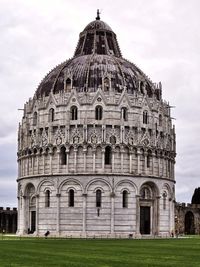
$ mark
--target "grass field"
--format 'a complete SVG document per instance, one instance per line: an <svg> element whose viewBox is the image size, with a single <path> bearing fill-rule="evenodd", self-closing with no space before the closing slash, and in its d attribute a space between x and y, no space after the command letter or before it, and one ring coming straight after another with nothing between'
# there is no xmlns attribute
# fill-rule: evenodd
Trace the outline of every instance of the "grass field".
<svg viewBox="0 0 200 267"><path fill-rule="evenodd" d="M92 266L105 267L122 267L144 267L163 266L168 267L172 266L177 267L193 267L200 266L200 238L157 239L153 240L147 240L143 239L139 240L104 240L64 239L48 239L24 238L20 240L13 238L5 238L0 241L0 267L12 267L16 266L21 267L29 266L46 267L56 266L79 267L88 267Z"/></svg>

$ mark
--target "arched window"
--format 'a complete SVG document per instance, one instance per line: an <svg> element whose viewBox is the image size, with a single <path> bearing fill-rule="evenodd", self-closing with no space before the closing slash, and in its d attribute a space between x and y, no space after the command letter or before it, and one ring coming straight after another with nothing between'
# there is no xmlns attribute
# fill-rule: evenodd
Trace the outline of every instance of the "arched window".
<svg viewBox="0 0 200 267"><path fill-rule="evenodd" d="M171 172L171 162L169 158L167 161L167 168L169 175Z"/></svg>
<svg viewBox="0 0 200 267"><path fill-rule="evenodd" d="M71 120L77 120L78 118L78 110L76 106L72 106L71 109Z"/></svg>
<svg viewBox="0 0 200 267"><path fill-rule="evenodd" d="M69 207L74 207L74 191L75 190L71 189L69 191Z"/></svg>
<svg viewBox="0 0 200 267"><path fill-rule="evenodd" d="M53 122L55 118L55 113L53 108L52 107L49 111L49 122Z"/></svg>
<svg viewBox="0 0 200 267"><path fill-rule="evenodd" d="M159 126L162 126L162 115L160 113L159 118Z"/></svg>
<svg viewBox="0 0 200 267"><path fill-rule="evenodd" d="M152 194L150 188L146 186L142 187L142 188L140 192L140 194L141 198L146 199L151 199L152 198Z"/></svg>
<svg viewBox="0 0 200 267"><path fill-rule="evenodd" d="M98 120L102 120L103 110L101 106L96 106L95 111L95 119Z"/></svg>
<svg viewBox="0 0 200 267"><path fill-rule="evenodd" d="M127 208L128 206L128 191L126 190L124 190L122 194L122 206L123 208Z"/></svg>
<svg viewBox="0 0 200 267"><path fill-rule="evenodd" d="M163 192L163 208L165 211L166 207L167 193L165 192Z"/></svg>
<svg viewBox="0 0 200 267"><path fill-rule="evenodd" d="M112 145L116 144L116 138L113 134L110 138L110 142Z"/></svg>
<svg viewBox="0 0 200 267"><path fill-rule="evenodd" d="M45 207L50 207L50 190L46 190L45 195Z"/></svg>
<svg viewBox="0 0 200 267"><path fill-rule="evenodd" d="M109 80L106 76L104 79L104 91L109 91L110 83L109 84Z"/></svg>
<svg viewBox="0 0 200 267"><path fill-rule="evenodd" d="M34 112L33 117L33 126L36 126L37 124L37 112Z"/></svg>
<svg viewBox="0 0 200 267"><path fill-rule="evenodd" d="M112 156L111 147L110 146L106 146L105 151L105 163L106 165L110 165L112 161Z"/></svg>
<svg viewBox="0 0 200 267"><path fill-rule="evenodd" d="M148 151L147 158L147 168L150 168L151 160L151 151Z"/></svg>
<svg viewBox="0 0 200 267"><path fill-rule="evenodd" d="M102 193L100 189L99 188L96 192L96 207L101 207L102 199Z"/></svg>
<svg viewBox="0 0 200 267"><path fill-rule="evenodd" d="M60 154L61 165L66 165L67 163L66 152L66 148L65 147L61 147Z"/></svg>
<svg viewBox="0 0 200 267"><path fill-rule="evenodd" d="M70 91L71 89L71 79L68 78L66 81L66 91Z"/></svg>
<svg viewBox="0 0 200 267"><path fill-rule="evenodd" d="M121 112L121 119L124 119L122 120L127 121L128 120L128 116L127 109L126 107L122 107Z"/></svg>
<svg viewBox="0 0 200 267"><path fill-rule="evenodd" d="M144 124L148 124L148 113L149 112L145 111L143 113L143 122Z"/></svg>

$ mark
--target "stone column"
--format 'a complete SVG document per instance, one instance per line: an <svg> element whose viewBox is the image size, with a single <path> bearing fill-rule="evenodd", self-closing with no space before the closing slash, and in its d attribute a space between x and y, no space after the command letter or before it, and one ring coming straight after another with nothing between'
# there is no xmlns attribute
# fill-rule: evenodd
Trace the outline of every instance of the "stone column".
<svg viewBox="0 0 200 267"><path fill-rule="evenodd" d="M133 153L134 152L130 151L129 156L129 172L132 173L132 159Z"/></svg>
<svg viewBox="0 0 200 267"><path fill-rule="evenodd" d="M82 224L83 222L83 228L82 233L85 237L86 235L87 230L86 227L86 216L87 212L86 214L87 210L86 212L87 206L87 194L85 193L81 196L83 196L83 217L82 221L83 219Z"/></svg>
<svg viewBox="0 0 200 267"><path fill-rule="evenodd" d="M36 197L36 235L38 235L39 231L39 194L37 194Z"/></svg>
<svg viewBox="0 0 200 267"><path fill-rule="evenodd" d="M43 174L45 174L45 152L43 152Z"/></svg>
<svg viewBox="0 0 200 267"><path fill-rule="evenodd" d="M66 150L66 173L69 173L69 150Z"/></svg>
<svg viewBox="0 0 200 267"><path fill-rule="evenodd" d="M33 155L31 156L32 166L32 175L34 175L34 163L35 155Z"/></svg>
<svg viewBox="0 0 200 267"><path fill-rule="evenodd" d="M56 194L57 200L57 219L56 232L58 233L56 233L58 237L60 234L60 198L61 194L57 193L59 194Z"/></svg>
<svg viewBox="0 0 200 267"><path fill-rule="evenodd" d="M36 154L36 164L37 174L39 174L39 157L40 155L38 151Z"/></svg>
<svg viewBox="0 0 200 267"><path fill-rule="evenodd" d="M95 164L96 160L96 152L94 148L93 150L93 172L95 172L96 168Z"/></svg>
<svg viewBox="0 0 200 267"><path fill-rule="evenodd" d="M112 172L116 171L115 170L115 152L113 147L112 149Z"/></svg>
<svg viewBox="0 0 200 267"><path fill-rule="evenodd" d="M19 233L20 232L21 224L20 220L21 216L21 206L20 199L20 195L19 193L17 197L18 201L18 205L17 218L17 233Z"/></svg>
<svg viewBox="0 0 200 267"><path fill-rule="evenodd" d="M148 153L146 152L144 152L144 172L146 176L147 174L147 157Z"/></svg>
<svg viewBox="0 0 200 267"><path fill-rule="evenodd" d="M21 172L21 160L19 159L17 160L18 164L18 178L22 176L20 174Z"/></svg>
<svg viewBox="0 0 200 267"><path fill-rule="evenodd" d="M85 148L84 147L83 152L84 166L84 172L86 172L86 157L87 149Z"/></svg>
<svg viewBox="0 0 200 267"><path fill-rule="evenodd" d="M154 175L154 174L155 170L154 172L155 159L155 153L153 151L152 156L152 175Z"/></svg>
<svg viewBox="0 0 200 267"><path fill-rule="evenodd" d="M50 174L52 174L52 151L49 152L50 157L49 162L50 160Z"/></svg>
<svg viewBox="0 0 200 267"><path fill-rule="evenodd" d="M158 153L158 159L157 157L158 163L158 176L160 176L160 155Z"/></svg>
<svg viewBox="0 0 200 267"><path fill-rule="evenodd" d="M111 194L111 235L115 234L114 233L114 218L115 214L114 209L114 203L115 195L113 191Z"/></svg>
<svg viewBox="0 0 200 267"><path fill-rule="evenodd" d="M23 196L21 200L22 200L22 208L21 217L22 223L21 232L22 234L27 233L27 231L26 226L27 228L26 221L26 216L27 218L26 209L26 196ZM28 215L29 217L29 214Z"/></svg>
<svg viewBox="0 0 200 267"><path fill-rule="evenodd" d="M60 173L60 149L58 149L57 154L58 159L57 160L57 172Z"/></svg>
<svg viewBox="0 0 200 267"><path fill-rule="evenodd" d="M77 148L74 148L74 170L76 174L77 171Z"/></svg>
<svg viewBox="0 0 200 267"><path fill-rule="evenodd" d="M124 150L122 148L120 152L121 152L121 173L123 173L123 162L124 154Z"/></svg>
<svg viewBox="0 0 200 267"><path fill-rule="evenodd" d="M140 151L137 151L137 171L138 175L139 175L141 171L140 170Z"/></svg>
<svg viewBox="0 0 200 267"><path fill-rule="evenodd" d="M160 159L161 175L162 178L164 170L163 157L160 158Z"/></svg>
<svg viewBox="0 0 200 267"><path fill-rule="evenodd" d="M105 166L105 148L102 148L102 172L104 172Z"/></svg>
<svg viewBox="0 0 200 267"><path fill-rule="evenodd" d="M159 235L160 231L160 196L157 196L156 199L156 207L155 218L154 218L156 223L155 224L156 227L155 232L156 235Z"/></svg>
<svg viewBox="0 0 200 267"><path fill-rule="evenodd" d="M24 162L24 175L22 176L26 176L27 172L26 165L26 157L25 155L23 160Z"/></svg>
<svg viewBox="0 0 200 267"><path fill-rule="evenodd" d="M136 236L139 236L140 234L140 203L139 201L140 195L136 195L136 230L135 228L136 232Z"/></svg>

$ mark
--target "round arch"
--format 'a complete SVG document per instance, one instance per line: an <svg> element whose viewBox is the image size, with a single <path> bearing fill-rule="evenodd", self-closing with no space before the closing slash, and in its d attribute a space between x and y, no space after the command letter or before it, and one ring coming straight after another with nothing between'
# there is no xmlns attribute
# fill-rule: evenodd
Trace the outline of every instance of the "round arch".
<svg viewBox="0 0 200 267"><path fill-rule="evenodd" d="M185 219L184 223L185 225L184 224L185 228L185 234L195 234L195 228L194 219L194 215L192 211L187 211L185 215Z"/></svg>
<svg viewBox="0 0 200 267"><path fill-rule="evenodd" d="M70 182L74 182L78 184L81 188L82 192L84 192L84 190L82 184L77 180L73 178L70 178L66 179L63 181L61 183L58 187L58 192L60 195L62 187L67 183ZM72 186L71 187L73 190Z"/></svg>
<svg viewBox="0 0 200 267"><path fill-rule="evenodd" d="M109 182L108 183L105 179L101 178L96 178L98 179L94 179L89 182L86 186L85 189L85 193L87 193L89 187L94 183L100 181L98 182L102 182L106 184L109 188L112 193L112 188Z"/></svg>
<svg viewBox="0 0 200 267"><path fill-rule="evenodd" d="M138 193L138 188L135 183L134 184L131 180L125 179L126 180L122 180L118 182L115 186L114 191L115 192L118 186L119 186L123 183L127 183L131 185L132 185L135 190L136 196Z"/></svg>

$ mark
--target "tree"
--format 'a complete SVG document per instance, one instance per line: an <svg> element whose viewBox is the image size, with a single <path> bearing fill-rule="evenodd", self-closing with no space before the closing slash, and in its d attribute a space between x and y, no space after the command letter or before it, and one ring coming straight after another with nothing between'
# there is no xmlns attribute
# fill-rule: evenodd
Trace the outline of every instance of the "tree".
<svg viewBox="0 0 200 267"><path fill-rule="evenodd" d="M191 203L194 204L200 204L200 187L196 188L195 188L192 198Z"/></svg>

